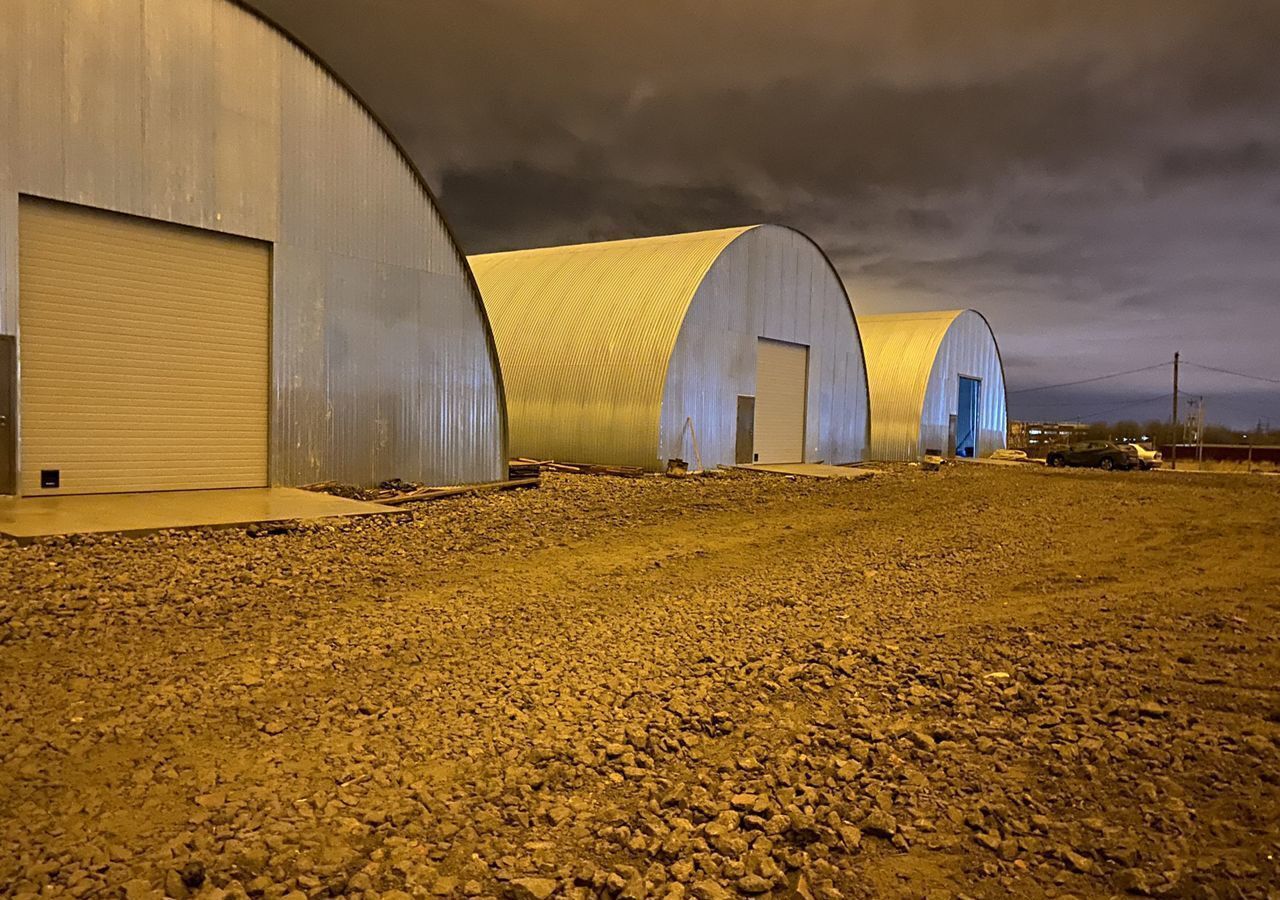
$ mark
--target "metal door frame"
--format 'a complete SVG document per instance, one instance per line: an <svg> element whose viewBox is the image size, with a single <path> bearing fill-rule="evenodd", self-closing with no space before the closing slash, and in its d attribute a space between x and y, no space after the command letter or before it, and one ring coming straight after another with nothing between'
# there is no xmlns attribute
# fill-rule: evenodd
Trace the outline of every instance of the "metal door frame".
<svg viewBox="0 0 1280 900"><path fill-rule="evenodd" d="M953 454L958 454L961 446L960 437L960 429L962 424L959 420L960 405L959 401L966 382L972 382L974 386L973 393L973 401L971 409L972 427L972 442L973 452L972 456L966 458L977 458L979 454L981 429L980 405L983 380L981 377L966 375L957 373L957 410Z"/></svg>
<svg viewBox="0 0 1280 900"><path fill-rule="evenodd" d="M17 340L15 335L0 335L0 495L16 495L18 488L18 391Z"/></svg>
<svg viewBox="0 0 1280 900"><path fill-rule="evenodd" d="M763 342L803 349L805 356L805 378L802 393L803 408L800 440L801 450L801 459L795 462L806 463L809 457L808 428L810 423L809 416L809 393L811 385L813 353L812 345L794 341L780 339L759 335L756 341L756 367L755 372L757 380L754 397L758 400L759 395L760 347ZM753 461L758 461L759 453L755 445L754 436L756 420L753 406L753 436L752 457Z"/></svg>
<svg viewBox="0 0 1280 900"><path fill-rule="evenodd" d="M754 445L755 395L738 395L736 412L735 447L735 464L749 464L755 461Z"/></svg>

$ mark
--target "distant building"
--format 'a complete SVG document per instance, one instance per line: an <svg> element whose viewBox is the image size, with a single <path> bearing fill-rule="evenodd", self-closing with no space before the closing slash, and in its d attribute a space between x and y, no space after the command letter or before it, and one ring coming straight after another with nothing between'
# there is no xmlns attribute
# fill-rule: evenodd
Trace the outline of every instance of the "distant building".
<svg viewBox="0 0 1280 900"><path fill-rule="evenodd" d="M869 458L880 460L915 460L930 454L979 458L1005 447L1007 424L1006 393L1001 359L995 337L984 316L973 310L948 310L858 317L866 355L871 404L871 441Z"/></svg>
<svg viewBox="0 0 1280 900"><path fill-rule="evenodd" d="M1038 450L1041 456L1048 447L1057 444L1070 444L1083 439L1089 427L1082 423L1067 423L1011 421L1008 424L1008 448L1024 450L1031 456L1036 456Z"/></svg>
<svg viewBox="0 0 1280 900"><path fill-rule="evenodd" d="M470 260L492 323L505 382L512 454L543 459L636 466L660 471L668 458L700 459L705 467L743 463L853 462L863 459L868 437L868 396L862 349L853 310L839 276L819 247L803 234L787 227L762 226L471 256Z"/></svg>

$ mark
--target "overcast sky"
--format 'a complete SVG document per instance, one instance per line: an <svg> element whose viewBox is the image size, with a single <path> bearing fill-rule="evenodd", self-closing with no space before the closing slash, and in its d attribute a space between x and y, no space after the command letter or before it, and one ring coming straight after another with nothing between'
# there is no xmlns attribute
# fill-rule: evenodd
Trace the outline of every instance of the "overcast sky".
<svg viewBox="0 0 1280 900"><path fill-rule="evenodd" d="M788 224L810 233L831 254L860 313L971 306L987 314L1001 343L1010 392L1150 365L1181 351L1186 361L1280 379L1280 0L638 0L255 0L256 5L323 56L384 118L424 172L467 253L764 222ZM1078 387L1011 395L1014 417L1167 418L1168 369ZM1280 386L1186 367L1183 390L1206 395L1208 418L1244 426L1268 418L1280 429Z"/></svg>

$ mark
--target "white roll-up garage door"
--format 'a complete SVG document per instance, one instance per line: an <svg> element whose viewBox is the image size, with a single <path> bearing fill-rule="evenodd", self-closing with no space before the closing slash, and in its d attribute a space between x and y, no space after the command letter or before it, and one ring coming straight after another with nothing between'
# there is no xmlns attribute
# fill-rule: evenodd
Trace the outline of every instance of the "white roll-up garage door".
<svg viewBox="0 0 1280 900"><path fill-rule="evenodd" d="M66 494L259 486L267 484L270 269L269 244L80 207L23 198L19 226L19 314L21 490L24 495Z"/></svg>
<svg viewBox="0 0 1280 900"><path fill-rule="evenodd" d="M754 430L754 461L761 463L799 463L804 461L809 348L803 345L760 338L757 347L756 392Z"/></svg>

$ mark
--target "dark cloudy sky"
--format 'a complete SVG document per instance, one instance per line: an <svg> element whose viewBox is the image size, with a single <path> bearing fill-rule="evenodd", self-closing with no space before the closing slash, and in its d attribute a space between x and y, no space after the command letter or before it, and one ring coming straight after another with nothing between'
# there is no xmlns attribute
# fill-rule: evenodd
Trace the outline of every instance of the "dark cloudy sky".
<svg viewBox="0 0 1280 900"><path fill-rule="evenodd" d="M255 4L322 55L382 115L428 177L467 253L770 221L797 226L822 243L837 265L859 312L971 306L986 312L1000 339L1011 391L1136 368L1173 357L1280 380L1280 0L390 0L255 0ZM1012 395L1014 417L1167 418L1170 372L1161 370L1074 388ZM1186 367L1183 389L1207 397L1208 418L1243 426L1268 417L1280 429L1280 385Z"/></svg>

